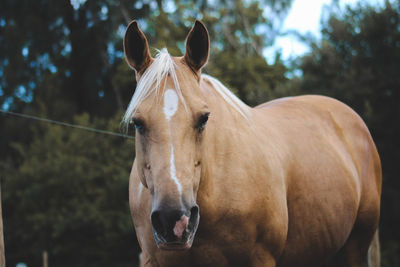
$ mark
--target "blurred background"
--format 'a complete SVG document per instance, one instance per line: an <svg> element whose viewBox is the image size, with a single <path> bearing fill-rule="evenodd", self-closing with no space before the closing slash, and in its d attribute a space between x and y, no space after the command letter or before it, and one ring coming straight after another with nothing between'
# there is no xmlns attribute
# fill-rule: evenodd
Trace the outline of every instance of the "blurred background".
<svg viewBox="0 0 400 267"><path fill-rule="evenodd" d="M137 19L152 48L167 47L172 55L182 55L184 51L184 40L195 19L200 19L207 25L211 38L211 54L209 62L203 71L218 78L247 104L255 105L278 97L305 94L320 94L334 97L349 105L359 113L366 122L378 147L383 165L383 188L380 232L382 256L382 266L400 266L400 27L400 0L366 1L352 1L351 6L338 0L326 1L324 7L313 5L313 1L302 1L304 19L320 11L317 32L303 32L285 28L285 20L299 0L253 0L239 1L217 0L182 1L168 0L61 0L1 0L0 7L0 171L7 266L16 266L18 262L30 266L43 266L43 254L48 254L48 266L137 266L139 249L128 207L128 178L134 155L134 141L128 138L57 125L56 121L119 133L121 117L133 93L136 83L133 71L128 68L123 58L122 39L127 24L133 19ZM299 44L304 48L300 53L286 53L287 47L279 47L281 38L290 38L292 48ZM28 118L17 117L15 113L55 120L50 123Z"/></svg>

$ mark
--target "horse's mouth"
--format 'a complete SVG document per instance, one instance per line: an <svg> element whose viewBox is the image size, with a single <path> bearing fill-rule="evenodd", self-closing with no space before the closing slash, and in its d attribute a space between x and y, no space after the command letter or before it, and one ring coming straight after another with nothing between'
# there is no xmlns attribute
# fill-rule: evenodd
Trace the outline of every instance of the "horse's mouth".
<svg viewBox="0 0 400 267"><path fill-rule="evenodd" d="M157 244L160 249L171 251L182 251L187 250L191 248L191 242L182 243L180 242L163 242L165 243L161 243Z"/></svg>
<svg viewBox="0 0 400 267"><path fill-rule="evenodd" d="M186 233L185 237L180 240L171 241L167 241L166 239L159 235L155 232L153 232L157 247L163 250L176 251L181 251L190 249L192 245L194 238L194 232L190 233L186 232Z"/></svg>

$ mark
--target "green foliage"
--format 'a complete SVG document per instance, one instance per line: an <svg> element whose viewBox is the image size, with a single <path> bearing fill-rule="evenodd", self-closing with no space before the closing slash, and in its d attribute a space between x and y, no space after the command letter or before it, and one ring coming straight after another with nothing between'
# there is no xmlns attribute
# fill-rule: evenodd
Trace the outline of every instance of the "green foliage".
<svg viewBox="0 0 400 267"><path fill-rule="evenodd" d="M361 115L369 127L380 153L383 167L383 189L381 217L381 234L383 254L383 266L396 266L400 264L400 248L399 244L400 236L399 226L400 222L400 213L398 207L394 203L400 203L399 191L400 187L398 176L400 171L398 160L400 156L399 148L400 124L399 126L400 111L399 107L400 95L400 1L386 1L385 5L381 8L360 4L353 8L348 7L344 12L333 12L324 25L323 34L323 39L320 44L315 44L311 54L303 58L300 67L303 73L302 79L296 86L301 93L314 93L332 96L347 103Z"/></svg>
<svg viewBox="0 0 400 267"><path fill-rule="evenodd" d="M46 81L44 77L49 75L57 77L60 97L70 106L70 113L83 112L104 116L115 113L118 108L122 109L116 100L124 94L112 87L111 78L115 70L112 65L116 60L120 60L113 51L121 51L122 46L121 37L117 34L120 25L126 25L132 17L140 18L149 14L149 4L142 4L140 8L135 7L131 1L126 0L118 1L102 0L98 1L91 0L83 1L79 8L74 6L68 1L48 1L6 0L1 2L0 11L0 70L3 77L0 82L1 89L0 100L0 105L6 104L18 110L28 102L36 101L41 92L46 90Z"/></svg>
<svg viewBox="0 0 400 267"><path fill-rule="evenodd" d="M51 266L129 266L136 261L138 249L128 206L128 185L129 171L134 157L134 142L127 139L58 126L42 125L36 129L33 142L29 145L13 144L14 148L21 154L22 162L16 170L8 170L3 182L4 200L4 226L6 230L7 261L10 266L14 266L17 261L24 261L29 265L39 265L41 261L40 257L43 250L48 250ZM75 117L74 123L115 131L119 129L118 117L109 122L98 119L91 122L88 113Z"/></svg>

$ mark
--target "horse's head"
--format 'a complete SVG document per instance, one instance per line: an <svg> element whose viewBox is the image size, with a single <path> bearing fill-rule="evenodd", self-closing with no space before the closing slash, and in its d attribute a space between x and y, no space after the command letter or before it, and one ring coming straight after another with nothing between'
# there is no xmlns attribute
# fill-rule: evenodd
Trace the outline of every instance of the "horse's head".
<svg viewBox="0 0 400 267"><path fill-rule="evenodd" d="M187 249L191 247L199 221L199 208L196 202L197 192L199 187L201 172L201 158L206 125L210 113L200 89L200 75L201 69L207 61L209 52L209 39L207 31L203 24L197 20L187 38L185 55L181 57L172 57L164 50L160 52L156 58L151 57L145 36L134 21L128 26L124 40L124 49L127 62L131 67L135 69L138 82L136 90L124 119L125 122L131 121L136 129L136 160L137 172L144 187L148 189L152 197L151 223L155 240L159 248L168 249Z"/></svg>

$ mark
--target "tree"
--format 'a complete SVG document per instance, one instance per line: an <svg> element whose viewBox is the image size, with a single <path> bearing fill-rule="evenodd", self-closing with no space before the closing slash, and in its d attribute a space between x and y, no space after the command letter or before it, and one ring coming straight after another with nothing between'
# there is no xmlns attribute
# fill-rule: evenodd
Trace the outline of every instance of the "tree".
<svg viewBox="0 0 400 267"><path fill-rule="evenodd" d="M36 134L33 142L27 147L20 144L13 144L14 148L21 154L22 162L16 170L6 170L7 175L4 180L4 217L6 232L7 263L12 267L21 260L30 265L40 265L42 251L48 250L50 266L130 266L137 260L138 248L130 215L127 196L129 172L133 159L134 142L120 137L108 136L82 130L50 125L42 125L35 129ZM75 123L115 131L119 128L118 117L109 122L97 119L91 123L87 113L75 118Z"/></svg>
<svg viewBox="0 0 400 267"><path fill-rule="evenodd" d="M84 112L104 116L123 108L121 100L123 93L120 88L112 88L111 78L114 71L113 64L116 58L116 52L121 50L121 37L118 33L119 27L128 23L133 17L140 18L148 15L149 5L139 1L141 7L127 0L117 2L108 0L94 1L44 1L6 0L1 2L0 13L0 70L3 77L0 84L1 88L0 105L15 109L20 109L20 105L34 101L41 97L43 101L48 102L49 109L59 109L58 105L53 107L46 97L46 76L55 76L59 82L57 89L60 96L70 114Z"/></svg>
<svg viewBox="0 0 400 267"><path fill-rule="evenodd" d="M399 103L400 99L400 1L386 1L382 8L360 3L353 8L347 7L344 12L334 11L323 25L323 37L321 43L315 43L311 53L303 58L300 65L303 75L298 85L300 93L312 93L328 95L343 101L356 110L366 122L378 147L383 167L383 188L381 216L381 230L383 257L383 266L396 266L400 264L400 246L398 242L400 235L398 228L400 221L400 213L398 207L395 203L399 203L400 182L397 176L400 171L398 161L400 157L399 146L400 126L398 122L400 115Z"/></svg>

